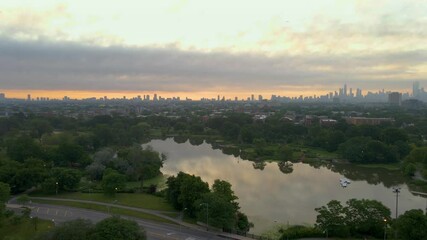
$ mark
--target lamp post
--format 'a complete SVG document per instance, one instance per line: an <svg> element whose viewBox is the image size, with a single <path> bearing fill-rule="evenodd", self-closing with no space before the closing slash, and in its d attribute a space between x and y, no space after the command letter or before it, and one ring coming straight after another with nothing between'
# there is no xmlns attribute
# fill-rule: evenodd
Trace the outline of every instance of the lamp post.
<svg viewBox="0 0 427 240"><path fill-rule="evenodd" d="M209 231L208 219L210 218L208 218L209 214L208 216L209 208L209 204L207 203L201 203L200 206L205 205L206 205L206 230Z"/></svg>
<svg viewBox="0 0 427 240"><path fill-rule="evenodd" d="M384 218L384 240L386 240L386 233L387 223L387 219Z"/></svg>
<svg viewBox="0 0 427 240"><path fill-rule="evenodd" d="M56 181L55 185L56 183L56 196L58 193L58 182Z"/></svg>
<svg viewBox="0 0 427 240"><path fill-rule="evenodd" d="M393 188L393 193L396 193L396 208L395 217L397 220L398 214L398 198L400 191L401 188L399 187L393 187L392 190Z"/></svg>
<svg viewBox="0 0 427 240"><path fill-rule="evenodd" d="M181 219L180 228L180 232L182 232L182 225L184 214L184 213L187 209L188 208L184 208L181 213Z"/></svg>

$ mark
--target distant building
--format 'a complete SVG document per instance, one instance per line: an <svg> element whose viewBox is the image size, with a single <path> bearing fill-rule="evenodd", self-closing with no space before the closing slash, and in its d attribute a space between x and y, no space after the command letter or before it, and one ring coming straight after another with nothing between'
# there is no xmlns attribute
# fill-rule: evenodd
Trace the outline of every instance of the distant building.
<svg viewBox="0 0 427 240"><path fill-rule="evenodd" d="M388 103L394 105L400 106L401 104L402 98L402 94L398 92L391 92L390 94L389 92L388 99Z"/></svg>
<svg viewBox="0 0 427 240"><path fill-rule="evenodd" d="M417 98L419 97L420 89L420 85L418 81L417 81L413 83L413 88L412 97Z"/></svg>
<svg viewBox="0 0 427 240"><path fill-rule="evenodd" d="M27 96L27 101L31 101L31 95L29 93Z"/></svg>
<svg viewBox="0 0 427 240"><path fill-rule="evenodd" d="M379 125L385 123L391 123L395 121L391 118L375 118L357 117L347 117L345 119L348 124L357 125Z"/></svg>
<svg viewBox="0 0 427 240"><path fill-rule="evenodd" d="M0 93L0 100L4 100L5 98L5 94L4 93Z"/></svg>
<svg viewBox="0 0 427 240"><path fill-rule="evenodd" d="M319 122L320 126L330 127L335 125L337 124L337 120L333 119L332 119L326 118L328 119L320 119Z"/></svg>

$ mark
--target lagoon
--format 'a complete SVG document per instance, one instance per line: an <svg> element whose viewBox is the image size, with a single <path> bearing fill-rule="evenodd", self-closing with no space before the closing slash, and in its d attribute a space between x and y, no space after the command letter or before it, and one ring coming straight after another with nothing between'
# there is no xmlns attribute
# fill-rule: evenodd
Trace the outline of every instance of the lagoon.
<svg viewBox="0 0 427 240"><path fill-rule="evenodd" d="M152 146L154 150L164 153L168 156L161 171L166 176L176 175L180 171L199 176L211 186L216 178L230 182L235 193L239 198L239 202L241 209L256 226L250 232L259 234L278 224L315 224L317 212L313 209L324 205L334 199L344 202L352 198L362 199L362 198L378 200L391 209L393 218L395 214L395 206L396 196L392 189L393 185L402 188L399 197L398 214L411 209L426 209L427 199L412 194L405 183L405 179L395 172L383 169L375 169L359 167L349 164L318 163L314 164L300 163L293 163L292 167L283 166L279 168L278 162L256 163L231 155L224 154L222 150L216 149L210 144L204 142L193 145L188 141L175 141L172 137L165 140L153 140L146 144ZM345 177L352 181L345 189L340 184L340 179Z"/></svg>

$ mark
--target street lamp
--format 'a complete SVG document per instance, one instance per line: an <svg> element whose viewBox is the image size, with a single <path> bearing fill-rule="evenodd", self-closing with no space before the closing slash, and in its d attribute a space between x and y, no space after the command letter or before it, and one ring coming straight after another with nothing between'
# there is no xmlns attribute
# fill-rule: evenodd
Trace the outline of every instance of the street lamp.
<svg viewBox="0 0 427 240"><path fill-rule="evenodd" d="M58 193L58 182L54 183L56 184L56 196Z"/></svg>
<svg viewBox="0 0 427 240"><path fill-rule="evenodd" d="M385 223L384 228L384 240L386 240L386 232L387 224L387 220L388 219L384 218L384 225Z"/></svg>
<svg viewBox="0 0 427 240"><path fill-rule="evenodd" d="M208 203L201 203L200 206L205 205L206 205L206 226L208 232L209 230L208 219L209 205Z"/></svg>
<svg viewBox="0 0 427 240"><path fill-rule="evenodd" d="M398 214L398 198L400 191L401 188L399 187L393 187L392 190L393 188L393 193L396 193L396 208L395 217L397 220Z"/></svg>

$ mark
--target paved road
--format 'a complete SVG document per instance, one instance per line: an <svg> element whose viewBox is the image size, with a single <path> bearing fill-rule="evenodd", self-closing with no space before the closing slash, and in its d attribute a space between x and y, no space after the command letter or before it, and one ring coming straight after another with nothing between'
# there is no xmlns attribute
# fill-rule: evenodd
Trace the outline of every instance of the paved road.
<svg viewBox="0 0 427 240"><path fill-rule="evenodd" d="M171 239L195 240L216 239L232 238L232 235L209 232L196 228L190 228L187 226L160 223L129 217L122 216L125 218L134 220L146 230L148 239L150 240ZM89 210L64 206L51 205L47 204L32 203L28 206L32 209L31 216L54 221L57 224L67 221L80 218L84 219L88 219L95 223L111 216L110 214ZM12 204L7 204L7 207L16 209L20 207L20 205ZM243 237L237 235L241 240Z"/></svg>

